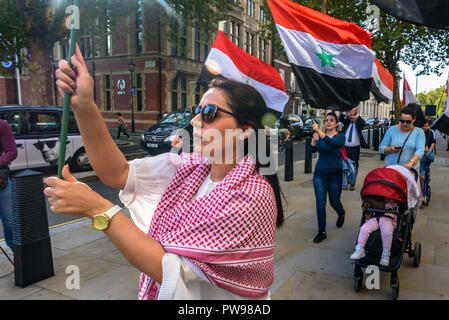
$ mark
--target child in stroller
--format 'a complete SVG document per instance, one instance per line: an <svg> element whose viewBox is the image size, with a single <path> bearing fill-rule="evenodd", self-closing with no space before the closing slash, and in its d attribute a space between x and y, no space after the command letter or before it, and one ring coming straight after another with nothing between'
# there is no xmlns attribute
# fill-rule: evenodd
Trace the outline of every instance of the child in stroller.
<svg viewBox="0 0 449 320"><path fill-rule="evenodd" d="M366 222L361 226L357 243L354 253L351 255L351 259L362 259L365 255L364 248L370 234L374 231L380 229L381 233L383 249L381 259L379 264L385 266L389 266L391 244L392 245L393 232L397 225L397 215L395 215L400 213L399 204L396 200L391 198L372 195L368 195L363 197L362 198L362 209L365 216ZM384 213L380 216L374 216L372 211L366 209L383 209L394 212L397 214L389 213Z"/></svg>

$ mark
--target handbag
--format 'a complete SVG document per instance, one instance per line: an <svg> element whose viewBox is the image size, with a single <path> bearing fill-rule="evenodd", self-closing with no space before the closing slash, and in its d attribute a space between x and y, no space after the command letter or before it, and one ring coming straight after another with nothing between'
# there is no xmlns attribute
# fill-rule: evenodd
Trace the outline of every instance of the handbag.
<svg viewBox="0 0 449 320"><path fill-rule="evenodd" d="M409 138L411 134L414 130L416 128L413 128L408 135L405 140L402 147L398 157L398 161L397 159L398 164L400 163L400 159L406 143Z"/></svg>
<svg viewBox="0 0 449 320"><path fill-rule="evenodd" d="M6 166L0 168L0 190L3 189L5 189L7 187L9 176L10 171L8 166Z"/></svg>

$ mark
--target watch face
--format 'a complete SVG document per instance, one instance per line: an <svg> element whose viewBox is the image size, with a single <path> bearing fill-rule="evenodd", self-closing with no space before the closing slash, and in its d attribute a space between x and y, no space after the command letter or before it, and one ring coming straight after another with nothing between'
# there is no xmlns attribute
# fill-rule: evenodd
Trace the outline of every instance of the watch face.
<svg viewBox="0 0 449 320"><path fill-rule="evenodd" d="M95 229L99 230L103 230L107 228L109 224L109 218L104 215L96 215L92 220L92 224Z"/></svg>

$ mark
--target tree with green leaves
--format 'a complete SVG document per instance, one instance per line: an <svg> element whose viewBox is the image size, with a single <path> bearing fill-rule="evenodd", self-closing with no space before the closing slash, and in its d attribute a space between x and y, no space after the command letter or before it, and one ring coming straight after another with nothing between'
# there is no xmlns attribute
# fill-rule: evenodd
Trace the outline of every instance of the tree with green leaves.
<svg viewBox="0 0 449 320"><path fill-rule="evenodd" d="M69 7L74 3L70 0L0 0L0 61L11 60L11 56L18 54L19 60L17 67L28 65L30 73L32 104L41 105L51 104L52 94L50 85L52 68L51 54L56 41L67 41L70 31L67 27L70 22L70 16L75 12ZM208 34L217 29L218 21L223 17L225 12L233 9L235 5L233 1L212 0L129 0L125 1L111 0L79 0L80 26L80 34L98 37L98 43L104 43L106 37L113 33L118 23L135 13L139 6L144 5L151 10L158 10L158 17L169 39L176 39L179 23L197 27ZM26 56L20 55L21 50L27 48L30 54L29 63ZM150 30L144 37L158 36L156 30ZM94 48L97 53L100 47Z"/></svg>
<svg viewBox="0 0 449 320"><path fill-rule="evenodd" d="M417 94L417 98L423 108L427 105L435 105L436 107L436 112L437 116L441 115L441 113L445 110L446 104L446 88L447 87L443 86L442 87L423 93L419 93Z"/></svg>
<svg viewBox="0 0 449 320"><path fill-rule="evenodd" d="M78 13L72 6L74 1L66 0L2 0L0 7L0 28L2 43L7 44L0 47L0 57L5 58L13 53L19 56L19 67L23 66L28 64L30 75L32 104L41 105L51 104L52 98L51 86L52 58L52 50L56 42L68 38L70 31L71 15ZM104 38L106 30L113 31L114 25L120 18L125 17L136 8L137 1L114 1L113 6L109 0L79 0L79 27L83 25L81 32L100 35ZM20 55L21 50L27 48L30 54L29 63L26 56Z"/></svg>
<svg viewBox="0 0 449 320"><path fill-rule="evenodd" d="M373 8L367 0L334 0L330 1L314 0L295 0L293 1L318 11L325 11L329 15L335 18L357 24L372 34L372 45L377 57L393 76L394 80L394 92L393 99L395 107L396 117L398 120L401 107L401 103L399 95L399 83L401 71L399 67L399 61L409 65L415 70L419 70L417 75L424 75L432 73L439 75L443 67L447 65L449 58L449 30L430 30L425 27L413 25L395 18ZM280 40L276 36L276 29L266 1L263 3L269 24L262 26L261 34L267 39L274 40L277 55L284 54ZM322 5L326 6L323 10Z"/></svg>

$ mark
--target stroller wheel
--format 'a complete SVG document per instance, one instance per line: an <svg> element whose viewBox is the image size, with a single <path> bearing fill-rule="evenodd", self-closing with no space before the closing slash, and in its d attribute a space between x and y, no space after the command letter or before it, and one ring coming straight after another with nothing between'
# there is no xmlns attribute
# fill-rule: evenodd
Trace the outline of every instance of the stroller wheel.
<svg viewBox="0 0 449 320"><path fill-rule="evenodd" d="M361 289L363 281L363 276L360 276L358 279L354 280L353 287L355 292L359 292Z"/></svg>
<svg viewBox="0 0 449 320"><path fill-rule="evenodd" d="M415 267L419 267L420 263L421 255L421 246L420 242L415 242L414 247L413 266Z"/></svg>
<svg viewBox="0 0 449 320"><path fill-rule="evenodd" d="M400 288L399 279L397 279L396 283L393 285L392 283L390 286L392 290L392 298L393 300L397 300L398 296L399 296L399 292Z"/></svg>

